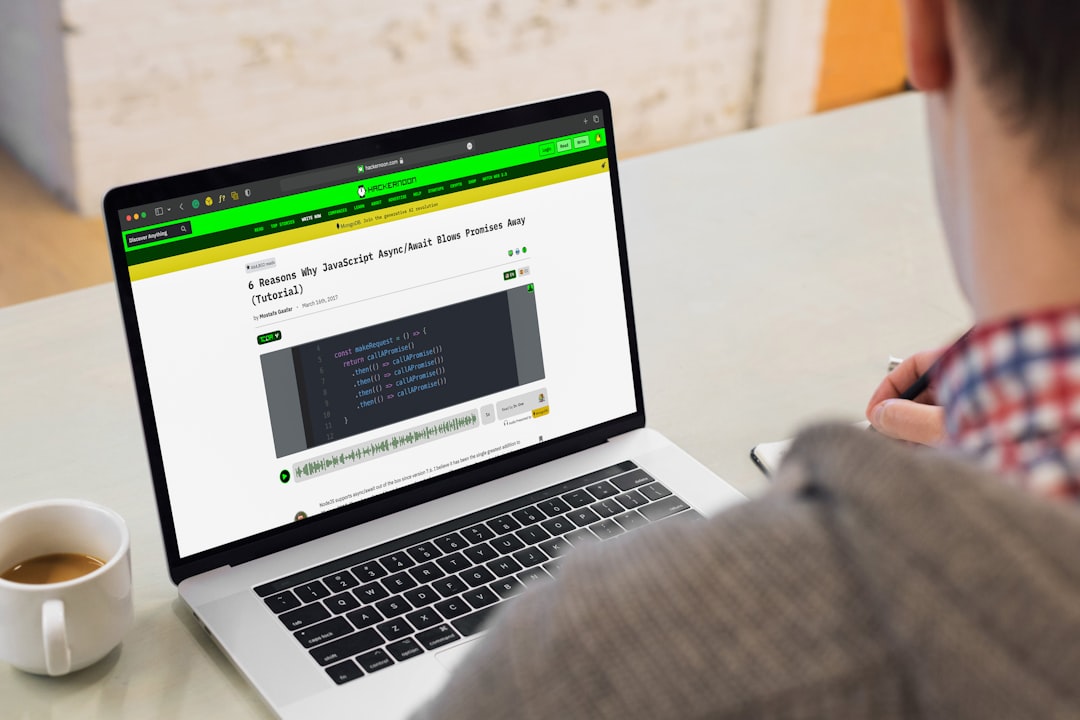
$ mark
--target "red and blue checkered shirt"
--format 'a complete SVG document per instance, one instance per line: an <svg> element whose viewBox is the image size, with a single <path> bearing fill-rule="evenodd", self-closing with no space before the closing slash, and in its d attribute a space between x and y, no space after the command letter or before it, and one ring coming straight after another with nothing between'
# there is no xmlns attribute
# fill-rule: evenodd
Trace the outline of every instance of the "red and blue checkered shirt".
<svg viewBox="0 0 1080 720"><path fill-rule="evenodd" d="M1004 474L1011 481L1040 495L1070 499L1080 499L1080 306L1049 310L978 326L946 354L936 382L938 400L946 409L947 445Z"/></svg>

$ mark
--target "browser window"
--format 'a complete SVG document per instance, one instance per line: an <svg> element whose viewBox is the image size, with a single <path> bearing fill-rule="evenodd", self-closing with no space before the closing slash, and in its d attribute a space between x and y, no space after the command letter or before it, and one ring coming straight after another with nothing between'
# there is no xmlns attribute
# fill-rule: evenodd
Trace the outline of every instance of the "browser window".
<svg viewBox="0 0 1080 720"><path fill-rule="evenodd" d="M605 129L594 128L517 144L462 141L460 156L423 165L424 149L375 163L361 161L296 177L268 179L252 188L226 188L121 213L125 251L181 557L187 556L449 472L634 412L636 408Z"/></svg>

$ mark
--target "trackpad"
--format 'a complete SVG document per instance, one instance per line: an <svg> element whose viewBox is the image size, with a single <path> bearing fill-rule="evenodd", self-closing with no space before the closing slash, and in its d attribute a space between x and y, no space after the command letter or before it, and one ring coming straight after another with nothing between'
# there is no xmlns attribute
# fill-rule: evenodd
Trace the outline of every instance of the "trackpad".
<svg viewBox="0 0 1080 720"><path fill-rule="evenodd" d="M448 670L453 671L475 646L476 640L474 639L461 644L436 654L437 660Z"/></svg>

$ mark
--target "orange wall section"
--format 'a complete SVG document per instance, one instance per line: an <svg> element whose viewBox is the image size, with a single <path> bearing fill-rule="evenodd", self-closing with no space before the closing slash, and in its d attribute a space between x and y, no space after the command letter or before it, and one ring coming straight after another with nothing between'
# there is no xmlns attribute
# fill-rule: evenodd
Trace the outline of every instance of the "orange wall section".
<svg viewBox="0 0 1080 720"><path fill-rule="evenodd" d="M906 74L902 36L902 22L899 0L830 0L829 4L816 102L816 110L823 111L896 93L902 89Z"/></svg>

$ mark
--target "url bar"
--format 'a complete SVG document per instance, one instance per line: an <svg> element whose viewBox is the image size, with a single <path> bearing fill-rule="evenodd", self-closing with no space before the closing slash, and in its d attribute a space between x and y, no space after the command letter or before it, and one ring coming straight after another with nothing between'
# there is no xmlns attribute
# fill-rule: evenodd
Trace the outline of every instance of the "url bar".
<svg viewBox="0 0 1080 720"><path fill-rule="evenodd" d="M470 156L479 152L473 140L462 140L413 151L380 157L360 162L307 172L283 178L280 182L281 191L288 193L301 192L369 178L418 167Z"/></svg>

